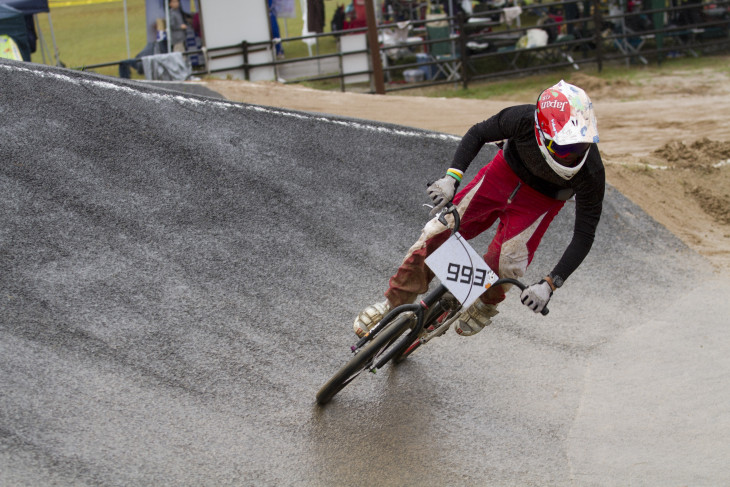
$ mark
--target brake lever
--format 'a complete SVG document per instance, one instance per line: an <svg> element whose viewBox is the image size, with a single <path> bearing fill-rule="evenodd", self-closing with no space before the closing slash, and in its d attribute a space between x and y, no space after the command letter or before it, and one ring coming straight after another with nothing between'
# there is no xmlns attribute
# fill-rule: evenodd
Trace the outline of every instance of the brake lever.
<svg viewBox="0 0 730 487"><path fill-rule="evenodd" d="M449 224L444 217L448 214L451 213L454 219L454 225L452 229L452 233L456 233L460 226L460 217L456 206L451 201L445 205L443 209L439 214L438 219L444 226L448 228Z"/></svg>

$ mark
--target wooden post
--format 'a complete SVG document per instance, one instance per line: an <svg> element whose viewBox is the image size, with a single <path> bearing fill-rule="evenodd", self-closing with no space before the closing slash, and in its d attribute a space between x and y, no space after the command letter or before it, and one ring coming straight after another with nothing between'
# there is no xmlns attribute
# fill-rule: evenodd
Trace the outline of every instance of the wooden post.
<svg viewBox="0 0 730 487"><path fill-rule="evenodd" d="M370 52L374 80L375 90L376 94L385 94L385 90L382 63L379 46L378 36L374 6L374 0L365 0L366 7L367 33L368 44Z"/></svg>
<svg viewBox="0 0 730 487"><path fill-rule="evenodd" d="M243 59L244 78L246 81L250 81L250 69L249 62L248 43L246 40L242 41Z"/></svg>
<svg viewBox="0 0 730 487"><path fill-rule="evenodd" d="M466 25L464 12L459 12L457 17L459 36L459 58L461 62L460 65L460 71L462 82L462 87L466 90L468 87L468 79L467 58L468 54L466 46L466 40L467 36L465 26Z"/></svg>

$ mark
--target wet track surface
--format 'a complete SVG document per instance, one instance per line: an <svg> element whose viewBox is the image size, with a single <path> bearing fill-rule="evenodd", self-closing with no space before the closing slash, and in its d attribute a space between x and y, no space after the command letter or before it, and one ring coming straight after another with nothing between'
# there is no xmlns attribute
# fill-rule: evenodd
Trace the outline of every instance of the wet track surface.
<svg viewBox="0 0 730 487"><path fill-rule="evenodd" d="M708 264L610 187L598 236L590 257L554 298L548 318L537 317L520 305L513 290L492 327L469 339L450 334L432 342L403 364L354 381L325 408L315 406L315 391L348 359L352 320L361 308L381 297L386 282L427 219L425 183L440 174L459 141L452 137L403 127L253 106L38 65L1 62L3 133L0 189L0 485L717 485L728 483L729 379L728 285L712 274ZM574 210L569 203L549 230L526 280L536 279L550 269L570 239ZM467 176L489 159L485 148ZM488 235L475 240L475 248L484 250Z"/></svg>

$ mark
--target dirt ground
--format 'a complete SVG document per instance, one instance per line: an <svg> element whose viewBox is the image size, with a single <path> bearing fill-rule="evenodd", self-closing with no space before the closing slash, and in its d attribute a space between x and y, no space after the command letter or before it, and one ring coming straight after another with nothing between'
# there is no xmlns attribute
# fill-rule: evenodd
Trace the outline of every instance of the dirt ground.
<svg viewBox="0 0 730 487"><path fill-rule="evenodd" d="M641 207L650 215L714 264L718 273L727 276L730 269L730 120L730 71L704 69L700 71L675 72L634 82L622 81L608 82L586 74L574 73L568 81L584 88L592 99L596 108L601 141L599 145L607 170L608 182ZM375 95L318 91L302 87L271 82L255 83L225 80L210 80L199 82L233 101L381 121L422 128L462 136L473 123L483 120L503 107L518 103L534 102L536 94L485 100L452 99L405 95Z"/></svg>

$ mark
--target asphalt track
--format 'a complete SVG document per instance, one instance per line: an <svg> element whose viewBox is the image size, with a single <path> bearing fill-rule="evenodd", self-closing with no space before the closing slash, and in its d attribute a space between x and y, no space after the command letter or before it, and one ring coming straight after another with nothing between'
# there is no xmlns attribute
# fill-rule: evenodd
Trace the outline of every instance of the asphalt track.
<svg viewBox="0 0 730 487"><path fill-rule="evenodd" d="M382 294L385 283L426 220L424 182L440 173L458 143L453 137L403 127L235 103L61 69L2 61L0 67L2 130L0 192L0 485L67 485L524 486L728 485L730 481L730 330L730 287L706 262L611 187L590 258L554 297L547 319L529 313L511 292L493 327L470 339L451 334L433 342L402 365L355 381L323 409L314 405L315 392L348 357L353 315ZM526 280L536 279L553 265L570 238L574 210L569 203L548 232ZM488 160L486 149L471 169Z"/></svg>

